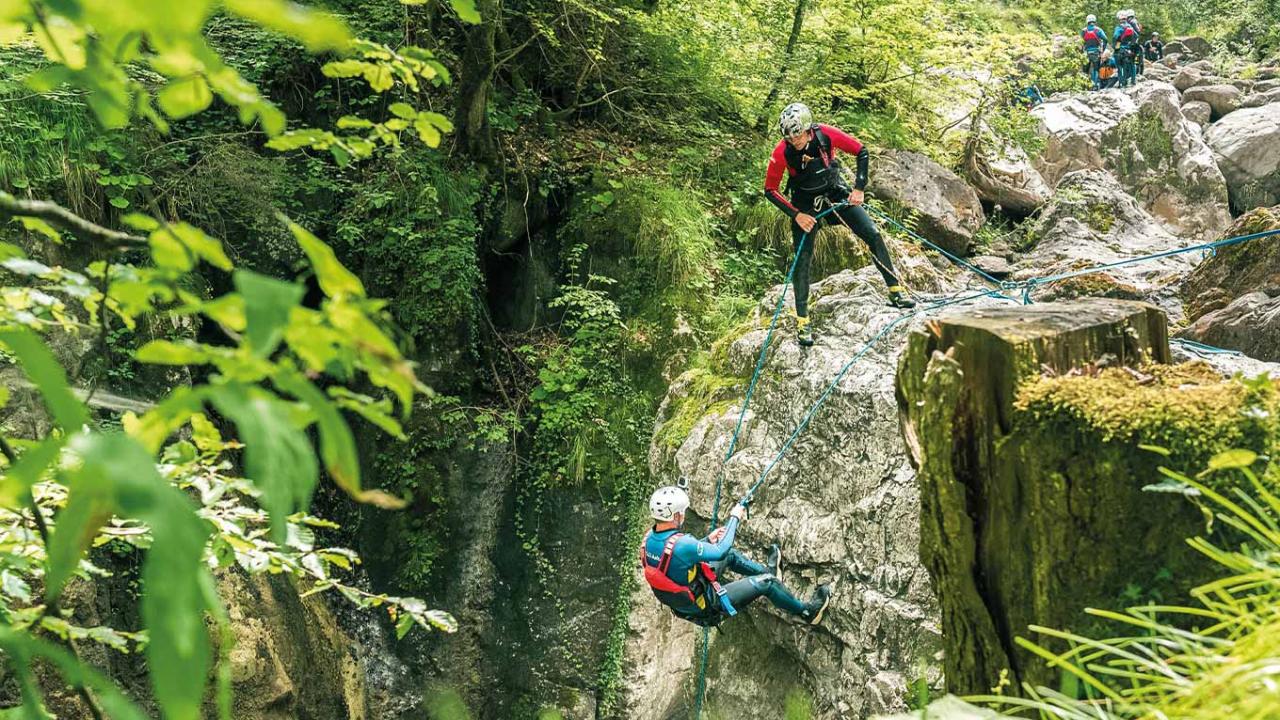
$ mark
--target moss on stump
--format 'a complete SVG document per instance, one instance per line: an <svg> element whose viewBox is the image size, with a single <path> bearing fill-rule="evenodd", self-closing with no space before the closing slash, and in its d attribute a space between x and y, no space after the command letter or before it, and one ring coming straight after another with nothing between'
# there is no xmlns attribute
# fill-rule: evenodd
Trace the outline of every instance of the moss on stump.
<svg viewBox="0 0 1280 720"><path fill-rule="evenodd" d="M1161 480L1160 464L1196 472L1213 453L1235 447L1266 448L1275 436L1276 393L1272 386L1222 379L1202 364L1170 366L1164 315L1151 306L1135 302L1095 299L1068 303L976 311L941 318L911 337L898 369L897 389L904 436L917 469L921 494L921 554L940 600L948 691L961 694L986 693L998 685L1005 670L1016 689L1023 681L1056 688L1059 674L1014 642L1032 624L1089 632L1095 628L1084 607L1116 607L1148 600L1171 601L1208 576L1209 565L1182 541L1205 530L1199 510L1177 494L1143 491ZM1141 446L1167 447L1168 458ZM1271 412L1246 412L1259 406Z"/></svg>

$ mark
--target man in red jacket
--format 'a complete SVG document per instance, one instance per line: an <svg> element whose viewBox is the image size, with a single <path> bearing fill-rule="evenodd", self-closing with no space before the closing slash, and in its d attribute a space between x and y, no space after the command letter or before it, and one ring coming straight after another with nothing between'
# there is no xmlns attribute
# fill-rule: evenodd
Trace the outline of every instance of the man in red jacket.
<svg viewBox="0 0 1280 720"><path fill-rule="evenodd" d="M782 139L774 149L768 165L765 181L765 197L792 219L793 244L799 256L793 278L799 344L806 346L813 344L808 315L809 280L814 238L818 224L815 216L823 206L848 201L848 205L825 216L827 224L844 224L868 245L876 265L888 287L890 304L903 308L915 307L898 281L886 246L870 217L862 207L868 176L869 152L858 140L835 127L814 123L811 111L802 103L793 103L784 109L778 121ZM855 185L851 190L840 175L836 150L857 157ZM789 199L778 190L784 174L788 176Z"/></svg>

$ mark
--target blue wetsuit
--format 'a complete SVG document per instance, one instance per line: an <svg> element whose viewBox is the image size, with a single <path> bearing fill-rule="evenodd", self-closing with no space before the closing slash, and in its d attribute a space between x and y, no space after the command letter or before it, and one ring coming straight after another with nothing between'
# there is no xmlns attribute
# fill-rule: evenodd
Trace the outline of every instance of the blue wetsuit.
<svg viewBox="0 0 1280 720"><path fill-rule="evenodd" d="M1101 85L1099 74L1102 52L1107 48L1107 40L1105 31L1094 23L1090 23L1080 33L1081 37L1089 63L1090 78L1093 84L1093 89L1100 89Z"/></svg>
<svg viewBox="0 0 1280 720"><path fill-rule="evenodd" d="M717 544L688 535L683 535L676 541L666 576L679 585L689 586L697 581L699 563L708 563L718 576L727 570L747 577L722 585L727 597L734 609L742 609L761 596L767 597L776 607L796 615L803 615L806 605L790 593L770 572L769 568L753 561L732 548L739 522L737 518L730 518L725 527L725 533ZM691 620L707 620L722 612L711 588L700 588L703 592L694 600L683 599L678 596L658 596L680 617ZM644 562L651 567L659 566L667 542L677 529L649 533L644 549Z"/></svg>

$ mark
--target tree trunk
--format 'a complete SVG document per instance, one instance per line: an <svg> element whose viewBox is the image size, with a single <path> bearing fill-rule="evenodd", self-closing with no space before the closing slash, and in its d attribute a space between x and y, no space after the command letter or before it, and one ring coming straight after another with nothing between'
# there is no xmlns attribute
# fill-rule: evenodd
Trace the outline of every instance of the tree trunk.
<svg viewBox="0 0 1280 720"><path fill-rule="evenodd" d="M797 0L791 30L777 74L767 95L756 123L756 130L762 130L766 127L768 115L771 109L777 101L783 81L793 59L796 46L802 29L805 9L809 0Z"/></svg>
<svg viewBox="0 0 1280 720"><path fill-rule="evenodd" d="M496 39L499 26L502 21L500 0L479 0L476 4L483 21L467 30L466 48L462 58L455 123L464 150L479 163L490 165L497 159L496 147L488 121L487 110L491 92L496 61Z"/></svg>

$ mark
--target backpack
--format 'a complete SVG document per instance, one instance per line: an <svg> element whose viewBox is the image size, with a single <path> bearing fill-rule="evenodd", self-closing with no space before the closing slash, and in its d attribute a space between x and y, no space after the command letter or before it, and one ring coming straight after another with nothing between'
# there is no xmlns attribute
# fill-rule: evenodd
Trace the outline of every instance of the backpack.
<svg viewBox="0 0 1280 720"><path fill-rule="evenodd" d="M1137 34L1131 25L1126 24L1120 36L1119 43L1124 44L1129 44L1136 40Z"/></svg>
<svg viewBox="0 0 1280 720"><path fill-rule="evenodd" d="M1087 28L1083 31L1082 36L1086 49L1091 52L1099 50L1103 42L1103 36L1099 29L1095 28Z"/></svg>

